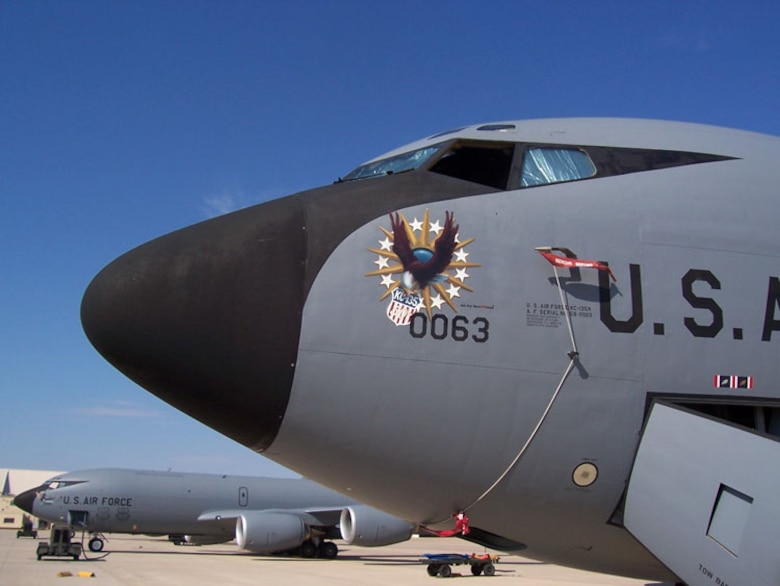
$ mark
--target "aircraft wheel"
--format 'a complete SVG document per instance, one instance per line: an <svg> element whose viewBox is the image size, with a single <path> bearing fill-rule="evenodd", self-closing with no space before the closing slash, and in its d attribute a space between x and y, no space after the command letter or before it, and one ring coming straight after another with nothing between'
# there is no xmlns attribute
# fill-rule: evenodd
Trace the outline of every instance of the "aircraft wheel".
<svg viewBox="0 0 780 586"><path fill-rule="evenodd" d="M103 550L104 544L103 540L97 537L90 539L88 546L91 552L100 552Z"/></svg>
<svg viewBox="0 0 780 586"><path fill-rule="evenodd" d="M429 564L427 567L427 572L429 576L434 576L438 575L440 567L438 564Z"/></svg>
<svg viewBox="0 0 780 586"><path fill-rule="evenodd" d="M304 558L314 558L316 554L317 549L313 542L309 540L303 542L301 546L301 556Z"/></svg>
<svg viewBox="0 0 780 586"><path fill-rule="evenodd" d="M337 557L338 553L338 547L335 543L331 542L324 542L320 545L319 552L321 557L327 559L333 559Z"/></svg>
<svg viewBox="0 0 780 586"><path fill-rule="evenodd" d="M494 565L495 564L489 563L485 565L483 569L485 576L494 576L496 570Z"/></svg>
<svg viewBox="0 0 780 586"><path fill-rule="evenodd" d="M446 564L445 564L443 565L442 565L439 571L439 575L443 578L447 578L451 576L452 575L452 571L450 565Z"/></svg>

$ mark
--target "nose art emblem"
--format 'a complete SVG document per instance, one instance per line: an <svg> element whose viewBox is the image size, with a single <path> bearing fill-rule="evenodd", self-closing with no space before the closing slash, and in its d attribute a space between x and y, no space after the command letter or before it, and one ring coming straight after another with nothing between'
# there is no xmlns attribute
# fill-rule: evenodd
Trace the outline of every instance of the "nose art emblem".
<svg viewBox="0 0 780 586"><path fill-rule="evenodd" d="M474 292L465 282L470 276L467 269L482 266L467 260L470 254L465 248L476 239L460 240L459 225L455 223L454 213L446 212L443 226L438 219L431 224L429 210L425 209L422 221L415 218L410 222L400 213L390 215L390 228L378 226L385 238L379 241L379 248L367 248L369 252L376 255L377 270L366 273L366 277L379 277L384 290L379 301L391 298L386 310L387 317L398 326L408 325L416 313L425 311L430 319L434 309L441 310L446 304L454 313L458 312L453 300L461 296L461 291Z"/></svg>

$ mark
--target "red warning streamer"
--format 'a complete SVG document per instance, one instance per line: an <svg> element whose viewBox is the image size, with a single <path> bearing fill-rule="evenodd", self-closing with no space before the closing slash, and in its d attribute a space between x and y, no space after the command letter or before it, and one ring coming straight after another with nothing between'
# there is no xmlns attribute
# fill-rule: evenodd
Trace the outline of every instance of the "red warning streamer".
<svg viewBox="0 0 780 586"><path fill-rule="evenodd" d="M557 255L547 251L538 251L546 260L555 266L568 269L577 268L594 268L608 273L612 280L616 282L616 279L610 268L606 265L598 261L572 258Z"/></svg>

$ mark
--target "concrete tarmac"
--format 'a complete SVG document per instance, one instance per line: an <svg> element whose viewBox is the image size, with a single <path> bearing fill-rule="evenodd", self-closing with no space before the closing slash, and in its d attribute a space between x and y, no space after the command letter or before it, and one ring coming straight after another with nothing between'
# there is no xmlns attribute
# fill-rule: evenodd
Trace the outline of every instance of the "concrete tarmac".
<svg viewBox="0 0 780 586"><path fill-rule="evenodd" d="M341 550L338 558L333 560L307 559L276 556L260 556L242 552L232 543L209 546L174 546L165 539L143 536L109 535L101 555L86 551L88 559L53 558L35 559L38 541L49 539L45 531L38 540L16 537L16 531L0 529L0 584L4 586L37 586L78 584L98 586L151 586L177 584L196 586L217 584L221 586L266 584L298 586L375 585L432 586L445 578L428 576L425 565L419 562L424 553L485 553L484 549L458 539L414 538L407 542L379 548L352 547L336 541ZM468 565L453 566L453 579L466 580L476 586L486 583L551 586L609 585L620 586L664 586L660 583L629 579L569 569L515 556L501 556L494 577L473 576ZM94 577L79 576L81 572Z"/></svg>

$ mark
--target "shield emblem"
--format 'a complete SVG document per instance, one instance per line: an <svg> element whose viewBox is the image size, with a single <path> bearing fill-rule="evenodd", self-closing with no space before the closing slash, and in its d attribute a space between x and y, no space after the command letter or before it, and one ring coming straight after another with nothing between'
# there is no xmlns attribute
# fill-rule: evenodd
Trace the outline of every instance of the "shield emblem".
<svg viewBox="0 0 780 586"><path fill-rule="evenodd" d="M420 305L421 300L420 296L412 293L406 293L399 289L395 289L392 294L392 298L387 308L386 313L387 317L397 326L409 325L413 316Z"/></svg>

